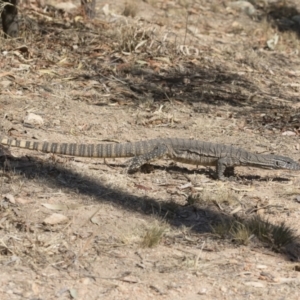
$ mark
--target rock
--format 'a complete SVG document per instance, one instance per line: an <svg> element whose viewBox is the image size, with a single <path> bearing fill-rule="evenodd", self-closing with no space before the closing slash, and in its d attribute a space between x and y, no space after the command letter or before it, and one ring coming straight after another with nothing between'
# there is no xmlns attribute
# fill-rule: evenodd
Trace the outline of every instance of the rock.
<svg viewBox="0 0 300 300"><path fill-rule="evenodd" d="M0 84L4 89L7 88L12 85L13 82L9 80L4 80L0 82Z"/></svg>
<svg viewBox="0 0 300 300"><path fill-rule="evenodd" d="M230 3L229 2L228 7L231 9L233 9L237 11L241 11L249 16L252 16L256 14L256 11L253 5L247 1L235 1Z"/></svg>
<svg viewBox="0 0 300 300"><path fill-rule="evenodd" d="M57 9L61 9L65 11L66 12L72 12L73 9L74 11L77 7L74 3L70 2L64 2L60 3L53 3L53 6L57 8Z"/></svg>
<svg viewBox="0 0 300 300"><path fill-rule="evenodd" d="M43 125L44 123L44 121L42 117L33 113L29 113L24 119L24 123L32 125Z"/></svg>
<svg viewBox="0 0 300 300"><path fill-rule="evenodd" d="M55 213L50 216L44 219L43 223L47 225L53 225L65 223L69 221L69 219L65 216L61 214Z"/></svg>

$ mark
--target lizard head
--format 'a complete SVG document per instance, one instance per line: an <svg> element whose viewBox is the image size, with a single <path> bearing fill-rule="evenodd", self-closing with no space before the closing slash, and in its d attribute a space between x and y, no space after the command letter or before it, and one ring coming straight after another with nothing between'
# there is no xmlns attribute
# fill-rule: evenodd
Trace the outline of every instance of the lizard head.
<svg viewBox="0 0 300 300"><path fill-rule="evenodd" d="M300 170L300 163L297 162L288 157L287 157L275 155L273 156L272 157L272 168L277 169L281 169L296 170Z"/></svg>

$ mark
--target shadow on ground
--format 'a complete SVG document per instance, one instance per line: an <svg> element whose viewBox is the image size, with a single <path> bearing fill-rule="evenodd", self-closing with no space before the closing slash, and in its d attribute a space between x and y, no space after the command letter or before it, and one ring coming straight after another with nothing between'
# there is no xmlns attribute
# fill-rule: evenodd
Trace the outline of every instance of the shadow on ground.
<svg viewBox="0 0 300 300"><path fill-rule="evenodd" d="M264 7L264 11L267 18L273 25L281 31L286 31L295 32L297 35L299 39L300 37L300 13L295 6L289 5L288 5L286 1L279 1L277 2L269 3L265 2L266 6Z"/></svg>
<svg viewBox="0 0 300 300"><path fill-rule="evenodd" d="M34 158L23 157L13 159L12 163L17 163L17 167L14 167L14 170L29 179L37 178L42 179L44 185L46 181L48 185L52 187L74 190L78 193L92 198L97 202L106 202L117 206L125 210L147 215L154 215L159 218L162 218L172 226L178 227L183 226L189 227L196 234L212 234L212 225L223 223L231 224L235 219L239 223L247 224L247 220L244 221L240 218L236 219L234 215L228 215L223 212L219 212L206 207L182 206L173 202L163 202L150 196L135 196L125 192L112 189L107 187L100 182L67 169L62 166L50 164L45 164ZM297 238L295 241L275 250L293 261L300 261L300 242ZM278 226L273 225L269 223L276 230L278 230Z"/></svg>
<svg viewBox="0 0 300 300"><path fill-rule="evenodd" d="M235 69L230 70L219 58L204 52L198 54L196 62L192 61L193 56L186 56L178 53L178 45L173 42L167 42L162 46L165 50L157 51L148 50L147 43L152 43L162 44L154 38L145 34L145 46L135 53L133 48L128 60L121 56L114 55L113 46L110 50L112 55L102 55L103 50L99 44L95 44L95 39L101 40L103 44L110 45L120 43L116 36L100 29L92 31L87 24L75 23L66 25L62 20L55 22L49 22L33 19L28 23L35 22L38 30L32 33L33 41L37 44L58 44L70 50L70 59L79 60L84 55L84 64L80 70L67 70L69 78L75 81L85 82L89 80L98 82L100 87L106 87L99 92L98 102L96 95L93 104L98 105L104 105L100 94L108 94L107 99L111 101L134 104L138 104L149 101L158 102L166 102L179 101L193 106L197 112L202 109L203 103L212 106L229 105L233 107L241 107L250 106L253 111L264 111L269 108L282 109L282 104L271 104L272 98L280 98L291 103L297 103L297 96L287 96L283 88L274 84L266 92L254 84L252 79L242 74L244 69L239 71ZM283 18L285 11L292 11L286 14L290 16L297 12L295 8L287 8L281 11L281 7L270 6L265 8L266 15L275 20ZM251 67L256 63L256 58L249 59L245 58L235 58L233 47L229 53L221 52L224 60L235 60L233 63ZM286 57L275 53L273 58L277 66L287 66ZM84 49L84 53L68 48L74 44L78 45L78 49ZM264 52L259 53L253 49L259 59L264 60ZM249 110L245 113L241 110L236 113L237 117L249 114ZM120 45L114 51L125 51ZM84 35L82 42L78 42L78 36ZM166 59L165 67L163 60L154 57L159 56ZM253 97L259 97L262 101L253 101ZM262 69L261 72L269 73L269 69ZM140 42L130 40L131 36L127 36L129 42ZM161 62L157 68L152 65ZM245 45L245 52L250 49ZM261 69L261 66L254 67L254 69ZM270 56L266 56L267 61Z"/></svg>
<svg viewBox="0 0 300 300"><path fill-rule="evenodd" d="M231 112L233 118L245 119L249 123L262 127L270 125L271 129L275 127L282 131L287 130L298 131L300 127L300 115L299 110L292 108L291 104L298 104L298 94L287 93L288 88L281 84L280 79L273 80L270 69L273 65L277 68L274 72L280 72L281 67L286 68L289 62L284 54L259 51L252 44L240 45L243 56L236 56L235 46L215 53L204 48L196 56L190 55L184 55L178 51L179 42L160 40L159 36L146 32L144 28L136 26L134 33L129 30L122 35L116 29L112 32L96 26L79 22L65 22L61 11L50 11L51 21L37 18L24 8L24 18L28 25L21 31L30 37L26 40L28 47L46 47L45 52L51 49L55 54L65 49L65 55L75 68L69 68L69 61L65 66L61 65L59 80L51 77L43 88L50 93L58 83L67 90L72 86L72 100L77 101L86 101L90 104L99 105L115 102L121 105L137 105L145 103L163 104L167 102L174 104L181 102L191 106L196 113L215 113L222 105L224 110ZM279 27L281 20L285 18L296 24L300 24L290 19L299 13L295 8L277 4L271 4L264 8L264 14ZM53 68L62 57L57 57L51 61L43 62L43 68ZM36 81L32 80L25 85L28 91L36 89ZM256 75L268 84L259 85L258 80L252 80ZM124 44L129 43L132 49L124 49ZM31 52L25 49L22 53L25 57ZM135 49L140 42L144 43L136 52ZM296 30L295 26L290 26L288 30ZM127 52L127 57L118 53ZM232 60L232 65L225 63ZM38 58L40 53L33 54ZM125 39L123 44L119 39ZM208 45L208 49L213 46Z"/></svg>

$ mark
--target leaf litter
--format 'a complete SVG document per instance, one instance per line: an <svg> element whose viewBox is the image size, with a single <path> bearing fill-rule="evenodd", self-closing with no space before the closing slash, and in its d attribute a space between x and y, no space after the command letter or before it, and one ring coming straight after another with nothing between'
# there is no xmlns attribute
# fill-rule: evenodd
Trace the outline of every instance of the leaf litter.
<svg viewBox="0 0 300 300"><path fill-rule="evenodd" d="M21 3L20 10L20 39L2 39L1 82L0 108L4 116L1 125L2 135L59 142L112 140L123 141L159 137L184 136L228 143L261 152L279 152L296 158L298 154L299 121L297 56L295 50L299 45L299 39L290 32L277 32L275 25L247 16L243 12L231 11L216 1L194 1L185 8L181 2L157 1L149 3L140 1L131 6L121 1L114 3L98 3L98 17L93 21L84 20L77 10L64 10L37 2ZM298 232L298 202L294 200L300 180L283 173L256 171L251 178L252 169L237 170L246 186L228 182L224 188L211 179L206 169L183 168L175 175L169 162L158 161L151 173L127 176L118 165L108 169L98 160L73 161L10 148L22 160L6 163L6 176L0 177L1 200L0 207L0 261L2 265L1 298L17 295L47 298L69 291L71 298L97 298L100 293L108 298L187 298L203 294L218 299L248 295L259 297L267 289L266 299L278 296L299 299L298 263L287 262L287 258L299 259L299 244L291 244L275 253L252 236L247 246L216 238L210 227L225 218L248 218L258 214L276 225L284 221ZM43 122L24 125L26 112L40 116ZM262 14L269 10L275 14L277 8L256 3L255 10ZM230 202L230 190L243 195ZM123 281L113 282L107 278L117 278L126 273ZM56 199L56 193L61 189L65 192ZM265 198L268 203L262 208L260 204ZM265 235L265 240L272 242L272 236ZM98 166L84 168L83 163ZM195 199L198 203L188 203L187 199ZM257 265L263 263L265 274ZM295 187L292 194L288 181ZM39 203L39 195L43 195L43 203ZM32 278L40 279L34 286ZM195 197L198 189L203 196ZM165 221L171 225L165 231ZM296 2L288 1L291 6Z"/></svg>

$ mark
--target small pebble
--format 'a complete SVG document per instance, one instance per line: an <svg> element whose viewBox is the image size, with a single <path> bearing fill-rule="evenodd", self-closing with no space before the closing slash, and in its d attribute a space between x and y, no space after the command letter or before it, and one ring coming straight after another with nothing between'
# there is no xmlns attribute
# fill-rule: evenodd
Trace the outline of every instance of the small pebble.
<svg viewBox="0 0 300 300"><path fill-rule="evenodd" d="M198 293L200 295L206 295L207 293L207 289L206 288L202 288Z"/></svg>

